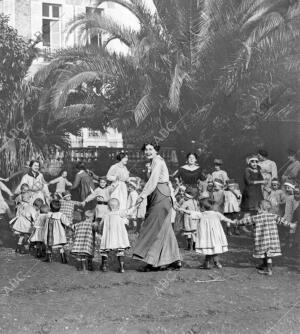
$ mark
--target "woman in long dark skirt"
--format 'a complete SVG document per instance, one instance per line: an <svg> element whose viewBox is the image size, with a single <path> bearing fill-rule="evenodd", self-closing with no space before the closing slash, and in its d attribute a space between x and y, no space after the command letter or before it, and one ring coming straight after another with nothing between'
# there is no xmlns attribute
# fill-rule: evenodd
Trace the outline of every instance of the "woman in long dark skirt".
<svg viewBox="0 0 300 334"><path fill-rule="evenodd" d="M147 196L147 208L145 220L141 230L135 247L133 251L133 257L148 263L142 270L147 271L170 268L171 269L180 269L181 265L181 258L177 241L171 225L171 214L172 202L171 193L169 185L169 173L164 159L158 154L159 146L152 144L145 144L142 149L147 159L151 161L151 171L149 179L139 197L137 203L141 203Z"/></svg>
<svg viewBox="0 0 300 334"><path fill-rule="evenodd" d="M262 186L265 182L262 175L260 171L260 167L258 165L258 159L256 155L251 155L247 160L248 165L245 170L244 180L245 184L244 193L243 191L241 207L243 211L252 214L256 214L259 207L260 203L263 199Z"/></svg>

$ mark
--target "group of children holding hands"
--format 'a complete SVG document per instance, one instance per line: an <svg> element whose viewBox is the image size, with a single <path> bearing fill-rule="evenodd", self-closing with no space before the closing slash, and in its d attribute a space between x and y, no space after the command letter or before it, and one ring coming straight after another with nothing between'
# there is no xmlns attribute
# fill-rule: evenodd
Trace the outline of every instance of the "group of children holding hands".
<svg viewBox="0 0 300 334"><path fill-rule="evenodd" d="M192 186L185 187L178 179L174 181L174 192L177 204L173 221L175 230L182 230L186 238L187 245L186 250L193 250L206 256L201 269L210 269L213 264L217 268L222 268L219 258L220 254L228 251L228 244L226 235L232 235L232 230L236 235L240 234L239 227L242 226L248 232L246 226L252 226L254 241L254 258L262 258L262 264L257 267L258 273L272 275L272 257L281 255L279 235L277 225L289 227L289 236L295 229L295 223L292 217L295 210L299 203L299 193L297 197L297 187L290 182L286 182L282 190L277 178L272 179L271 187L264 187L265 193L265 198L254 198L257 202L256 210L245 212L241 211L242 194L237 183L228 177L227 173L221 169L222 161L215 158L215 170L211 175L207 175L207 179L198 183L197 188Z"/></svg>
<svg viewBox="0 0 300 334"><path fill-rule="evenodd" d="M75 257L78 270L93 270L93 258L95 250L100 253L102 260L101 268L104 272L108 270L108 256L111 251L115 251L119 262L119 272L124 273L124 258L125 252L130 246L127 230L131 226L138 234L146 213L146 200L137 206L138 190L143 188L143 181L137 182L132 180L126 183L129 191L126 210L120 210L120 203L118 199L110 197L115 188L115 183L108 185L105 177L100 178L99 185L83 202L73 201L70 192L65 189L70 183L63 172L62 176L50 182L58 185L54 196L49 205L39 198L32 201L31 193L27 184L21 184L20 193L16 198L16 216L10 222L11 228L19 238L17 243L16 252L25 253L24 245L29 243L29 248L38 258L45 257L44 261L51 262L54 249L59 251L62 263L67 263L67 258L65 253L66 247L70 247L70 253ZM259 273L272 276L272 257L281 255L280 244L277 225L295 227L292 221L292 212L299 203L295 198L296 187L287 182L282 190L277 179L272 179L271 186L266 193L265 198L259 200L256 212L241 214L242 195L235 180L229 178L226 172L221 169L222 163L221 159L215 159L215 171L204 180L198 182L197 187L190 186L186 188L179 180L175 180L174 185L170 184L173 200L172 223L179 228L186 237L187 249L206 256L201 269L223 268L218 255L228 251L228 244L226 235L239 234L239 226L252 225L254 232L254 257L262 259L262 263L258 268ZM91 210L88 209L90 203L94 203ZM86 209L82 218L82 207Z"/></svg>
<svg viewBox="0 0 300 334"><path fill-rule="evenodd" d="M132 181L128 184L129 188L128 200L132 204L125 210L120 210L119 200L110 196L116 185L112 183L108 187L106 177L101 177L98 186L83 202L73 201L70 192L65 190L57 195L57 190L48 207L39 197L32 202L31 193L27 184L22 184L20 193L16 199L16 215L9 223L13 231L19 238L17 243L16 252L25 254L25 245L29 245L29 249L38 258L45 256L44 262L52 262L52 255L55 250L59 251L62 263L67 263L67 258L65 252L66 248L70 246L70 253L75 257L78 270L93 270L92 261L95 249L100 252L102 259L101 269L106 272L109 251L115 251L119 261L119 272L124 273L124 251L130 247L126 226L130 221L137 228L137 220L141 218L141 208L136 207L133 199L137 198L136 193L137 184ZM86 203L96 201L93 210L85 210L82 218L82 208L86 207Z"/></svg>

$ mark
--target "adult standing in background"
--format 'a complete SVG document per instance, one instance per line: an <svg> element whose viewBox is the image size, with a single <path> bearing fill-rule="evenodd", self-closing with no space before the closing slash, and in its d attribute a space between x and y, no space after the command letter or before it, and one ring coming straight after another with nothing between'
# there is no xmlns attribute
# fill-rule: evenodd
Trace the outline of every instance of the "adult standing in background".
<svg viewBox="0 0 300 334"><path fill-rule="evenodd" d="M241 207L243 211L248 212L252 214L256 214L259 207L260 203L263 199L262 186L266 182L263 177L260 171L260 167L258 165L258 157L255 155L250 155L247 159L247 166L245 170L244 178L245 186L244 191L242 196L242 200Z"/></svg>
<svg viewBox="0 0 300 334"><path fill-rule="evenodd" d="M151 171L149 179L138 198L137 203L142 203L147 197L147 207L145 221L142 227L133 252L133 258L141 260L147 263L142 271L150 271L168 267L174 269L180 269L181 265L181 259L178 245L171 223L171 215L172 207L171 190L169 184L169 174L168 169L164 160L158 153L159 149L158 145L151 143L145 143L142 149L146 157L151 163Z"/></svg>
<svg viewBox="0 0 300 334"><path fill-rule="evenodd" d="M69 189L74 190L78 188L79 194L81 201L84 201L86 198L95 188L92 177L87 173L85 166L82 162L80 162L75 166L78 171L75 177L75 179L71 188Z"/></svg>
<svg viewBox="0 0 300 334"><path fill-rule="evenodd" d="M263 195L266 200L268 196L271 188L271 182L273 178L277 178L278 176L277 167L276 163L268 158L268 152L264 150L260 149L259 151L258 149L258 157L259 161L258 164L260 168L261 173L266 183L263 187Z"/></svg>
<svg viewBox="0 0 300 334"><path fill-rule="evenodd" d="M173 176L178 177L185 186L188 186L193 188L197 188L198 181L205 181L206 179L200 167L197 162L198 157L196 153L188 153L186 157L187 159L186 164L180 167L179 168L173 175Z"/></svg>
<svg viewBox="0 0 300 334"><path fill-rule="evenodd" d="M30 203L32 204L37 198L41 198L45 203L49 204L50 202L50 195L47 183L44 179L44 178L43 174L39 172L40 168L40 162L37 160L31 160L29 164L29 168L30 168L29 172L27 173L22 177L21 181L16 190L15 193L18 194L21 192L21 185L24 184L28 184L31 195Z"/></svg>
<svg viewBox="0 0 300 334"><path fill-rule="evenodd" d="M116 198L119 200L120 206L120 210L124 210L128 207L127 206L128 191L126 183L130 180L129 176L129 172L126 166L128 161L128 157L127 153L123 152L117 154L116 158L118 162L111 166L107 173L107 180L116 183L116 186L114 190L111 194L111 198Z"/></svg>
<svg viewBox="0 0 300 334"><path fill-rule="evenodd" d="M282 182L283 184L286 182L299 183L300 181L300 162L297 157L297 152L293 150L288 150L288 160L290 163L285 170L282 176Z"/></svg>

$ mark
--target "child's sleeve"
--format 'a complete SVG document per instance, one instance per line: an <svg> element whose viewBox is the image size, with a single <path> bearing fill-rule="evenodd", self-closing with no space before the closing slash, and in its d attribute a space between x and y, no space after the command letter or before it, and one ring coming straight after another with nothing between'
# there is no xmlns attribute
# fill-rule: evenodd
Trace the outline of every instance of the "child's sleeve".
<svg viewBox="0 0 300 334"><path fill-rule="evenodd" d="M219 212L217 212L218 216L221 222L222 221L223 221L227 223L232 223L234 222L230 219L226 217L222 214Z"/></svg>
<svg viewBox="0 0 300 334"><path fill-rule="evenodd" d="M276 219L276 223L279 225L288 226L290 226L290 222L284 217L279 216L277 215Z"/></svg>
<svg viewBox="0 0 300 334"><path fill-rule="evenodd" d="M47 183L50 185L58 183L60 181L60 177L59 177L57 178L56 178L52 180L49 182Z"/></svg>
<svg viewBox="0 0 300 334"><path fill-rule="evenodd" d="M72 186L72 182L71 182L68 180L66 180L66 185L70 187Z"/></svg>
<svg viewBox="0 0 300 334"><path fill-rule="evenodd" d="M190 217L190 218L195 219L201 218L202 217L202 213L198 211L186 210L189 211Z"/></svg>
<svg viewBox="0 0 300 334"><path fill-rule="evenodd" d="M70 226L72 223L67 217L66 215L62 214L61 217L61 223L66 226Z"/></svg>
<svg viewBox="0 0 300 334"><path fill-rule="evenodd" d="M238 225L252 225L254 222L253 216L248 216L250 217L242 218L241 220L237 220L236 223Z"/></svg>

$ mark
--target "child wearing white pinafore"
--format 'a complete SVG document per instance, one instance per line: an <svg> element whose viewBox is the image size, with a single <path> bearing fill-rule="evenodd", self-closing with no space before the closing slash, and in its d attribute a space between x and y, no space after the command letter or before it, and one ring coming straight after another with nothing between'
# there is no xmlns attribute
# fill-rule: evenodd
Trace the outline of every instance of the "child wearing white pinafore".
<svg viewBox="0 0 300 334"><path fill-rule="evenodd" d="M201 199L200 202L200 208L205 211L201 212L186 210L180 208L179 210L187 214L190 214L191 218L197 218L201 221L197 224L196 241L196 252L200 254L205 254L205 259L204 264L199 268L204 269L210 269L211 260L218 269L222 268L218 255L228 251L228 242L221 223L223 221L227 223L233 223L233 221L227 218L222 214L218 212L212 210L213 204L211 200L207 199Z"/></svg>
<svg viewBox="0 0 300 334"><path fill-rule="evenodd" d="M240 211L240 207L242 196L241 192L238 188L238 184L232 179L228 180L226 191L225 189L224 193L225 197L224 206L224 215L228 218L232 220L237 219ZM234 234L239 235L240 233L238 227L239 226L234 226ZM227 235L231 235L230 226L227 226Z"/></svg>
<svg viewBox="0 0 300 334"><path fill-rule="evenodd" d="M12 219L9 223L13 230L16 235L19 235L19 238L15 252L24 253L25 251L23 244L24 239L27 241L33 229L34 223L38 215L36 210L33 205L30 204L31 194L27 192L27 193L22 194L22 202L18 206L17 210L16 217Z"/></svg>
<svg viewBox="0 0 300 334"><path fill-rule="evenodd" d="M126 249L130 248L129 240L125 224L124 218L128 217L136 208L136 206L126 210L120 210L120 204L117 198L110 199L108 204L109 206L110 212L103 217L103 228L100 246L100 253L102 257L102 271L107 271L107 267L108 255L110 251L116 251L118 259L120 266L119 270L122 274L124 271L124 253Z"/></svg>

